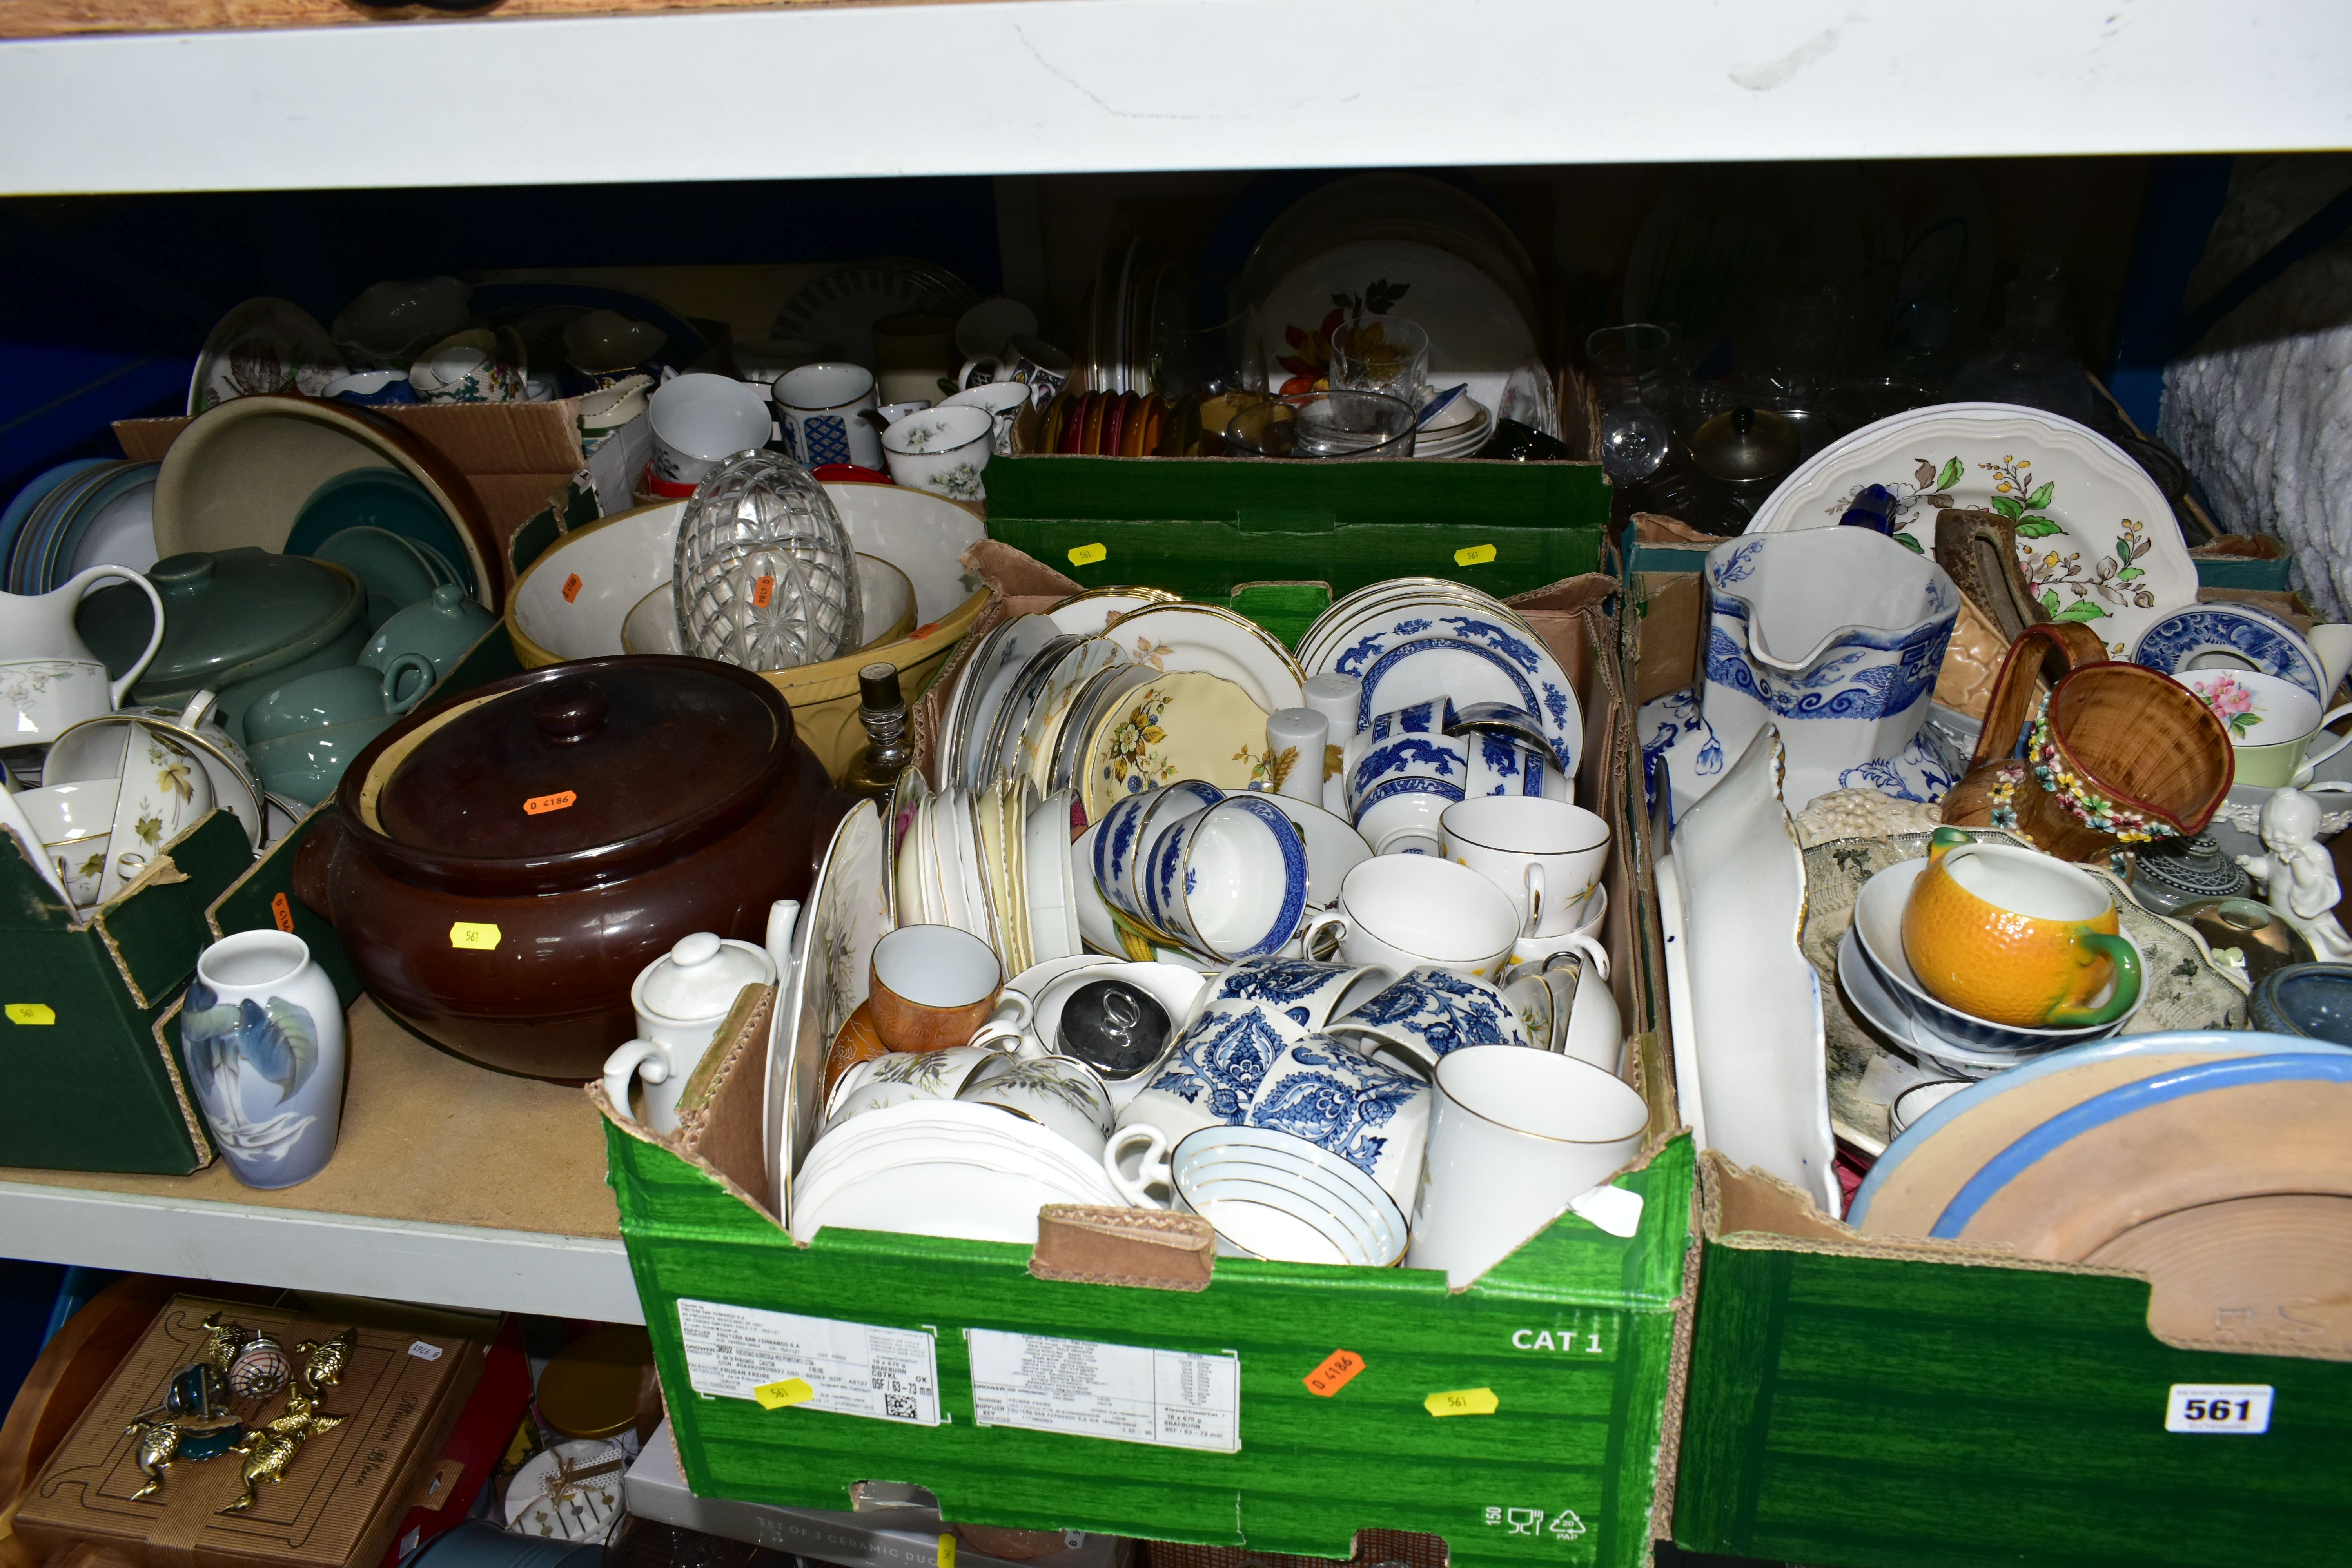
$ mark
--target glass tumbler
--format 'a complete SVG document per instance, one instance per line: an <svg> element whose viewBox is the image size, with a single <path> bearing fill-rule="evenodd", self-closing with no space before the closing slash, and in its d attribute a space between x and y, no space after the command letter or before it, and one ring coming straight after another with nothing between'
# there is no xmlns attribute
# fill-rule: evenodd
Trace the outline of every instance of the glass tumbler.
<svg viewBox="0 0 2352 1568"><path fill-rule="evenodd" d="M1377 392L1394 396L1417 410L1428 397L1427 378L1430 346L1427 331L1414 322L1395 317L1359 317L1336 327L1329 339L1328 383L1333 389Z"/></svg>

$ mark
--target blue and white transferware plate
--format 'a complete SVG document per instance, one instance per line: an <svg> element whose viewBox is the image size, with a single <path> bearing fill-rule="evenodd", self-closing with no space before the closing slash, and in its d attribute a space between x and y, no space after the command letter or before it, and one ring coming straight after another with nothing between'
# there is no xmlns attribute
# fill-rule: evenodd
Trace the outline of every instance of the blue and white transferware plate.
<svg viewBox="0 0 2352 1568"><path fill-rule="evenodd" d="M2199 658L2210 653L2225 656L2230 663L2244 661L2257 671L2300 686L2325 707L2328 697L2319 662L2307 641L2288 624L2249 605L2231 604L2199 604L2170 612L2149 625L2131 648L2130 660L2174 678L2195 667Z"/></svg>
<svg viewBox="0 0 2352 1568"><path fill-rule="evenodd" d="M1582 716L1573 688L1546 646L1518 623L1466 608L1412 605L1382 616L1330 655L1324 668L1361 681L1358 723L1367 729L1375 715L1423 703L1450 700L1458 704L1501 702L1532 712L1571 775L1580 754Z"/></svg>

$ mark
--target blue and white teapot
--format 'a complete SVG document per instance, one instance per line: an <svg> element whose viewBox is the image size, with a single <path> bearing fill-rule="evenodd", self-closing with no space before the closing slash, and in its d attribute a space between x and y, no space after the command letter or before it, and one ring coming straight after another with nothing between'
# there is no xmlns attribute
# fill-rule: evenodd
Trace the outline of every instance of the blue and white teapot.
<svg viewBox="0 0 2352 1568"><path fill-rule="evenodd" d="M1937 800L1956 777L1921 729L1960 606L1960 591L1940 565L1891 538L1862 528L1830 527L1739 537L1711 550L1705 571L1710 610L1700 709L1725 756L1738 757L1766 721L1775 723L1787 749L1784 796L1793 811L1831 790L1864 784L1905 799ZM1675 810L1685 809L1721 775L1685 777L1676 770Z"/></svg>

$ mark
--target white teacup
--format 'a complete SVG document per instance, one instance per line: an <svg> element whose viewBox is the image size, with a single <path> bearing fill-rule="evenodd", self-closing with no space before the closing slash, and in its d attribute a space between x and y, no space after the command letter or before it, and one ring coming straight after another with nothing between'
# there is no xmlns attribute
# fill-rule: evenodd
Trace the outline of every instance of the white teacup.
<svg viewBox="0 0 2352 1568"><path fill-rule="evenodd" d="M64 884L67 896L77 908L87 908L100 901L100 890L108 868L111 829L118 802L118 782L111 779L77 782L17 792L14 799L33 829L38 842L30 847L46 858Z"/></svg>
<svg viewBox="0 0 2352 1568"><path fill-rule="evenodd" d="M1450 805L1440 817L1444 855L1492 880L1510 900L1523 920L1519 935L1553 936L1571 931L1602 873L1612 836L1607 821L1583 807L1539 797L1490 795Z"/></svg>
<svg viewBox="0 0 2352 1568"><path fill-rule="evenodd" d="M1625 1046L1621 1015L1601 969L1585 953L1564 951L1507 972L1502 989L1518 1013L1522 1025L1537 1047L1571 1056L1613 1073L1622 1073Z"/></svg>
<svg viewBox="0 0 2352 1568"><path fill-rule="evenodd" d="M1021 409L1030 403L1029 388L1018 384L989 382L971 386L942 400L940 407L973 406L988 411L992 420L991 450L999 457L1011 454L1013 447L1013 434Z"/></svg>
<svg viewBox="0 0 2352 1568"><path fill-rule="evenodd" d="M879 436L859 414L878 408L878 391L873 373L862 366L838 362L822 362L789 370L775 378L773 397L783 444L803 465L811 468L832 464L849 464L877 470L884 467Z"/></svg>
<svg viewBox="0 0 2352 1568"><path fill-rule="evenodd" d="M1367 859L1349 873L1334 908L1310 919L1302 936L1302 952L1318 957L1325 939L1337 936L1339 956L1350 965L1379 965L1401 973L1429 964L1483 980L1493 980L1509 955L1522 922L1518 912L1500 889L1468 868L1429 856L1395 855Z"/></svg>
<svg viewBox="0 0 2352 1568"><path fill-rule="evenodd" d="M855 1115L916 1100L953 1100L980 1064L1005 1054L1001 1040L929 1052L893 1052L851 1064L836 1082L826 1103L827 1130Z"/></svg>
<svg viewBox="0 0 2352 1568"><path fill-rule="evenodd" d="M1276 1129L1218 1126L1195 1131L1171 1146L1157 1129L1130 1129L1115 1135L1104 1152L1105 1168L1124 1197L1139 1207L1166 1207L1207 1217L1216 1229L1220 1254L1299 1262L1386 1268L1402 1255L1408 1236L1403 1215L1391 1196L1347 1160ZM1142 1152L1135 1175L1124 1171L1125 1158L1140 1147Z"/></svg>
<svg viewBox="0 0 2352 1568"><path fill-rule="evenodd" d="M695 373L677 376L654 392L648 400L654 445L653 468L657 479L673 485L697 485L729 457L765 446L773 426L757 387L717 374Z"/></svg>
<svg viewBox="0 0 2352 1568"><path fill-rule="evenodd" d="M961 1100L995 1105L1026 1117L1073 1143L1089 1156L1100 1156L1115 1118L1108 1091L1098 1077L1084 1063L1064 1056L1027 1059L1001 1055L975 1068L954 1097Z"/></svg>
<svg viewBox="0 0 2352 1568"><path fill-rule="evenodd" d="M1155 928L1178 937L1192 951L1226 962L1280 952L1296 935L1307 907L1307 865L1305 843L1286 815L1261 795L1236 793L1159 833L1136 873L1147 914Z"/></svg>
<svg viewBox="0 0 2352 1568"><path fill-rule="evenodd" d="M890 475L898 484L961 501L976 502L985 500L983 473L992 454L993 418L988 410L966 405L928 409L908 415L881 434L880 444Z"/></svg>
<svg viewBox="0 0 2352 1568"><path fill-rule="evenodd" d="M1572 1057L1503 1047L1473 1047L1449 1054L1438 1064L1424 1163L1412 1210L1409 1266L1444 1269L1452 1289L1465 1289L1549 1224L1573 1198L1606 1179L1639 1151L1648 1110L1639 1093L1607 1071Z"/></svg>
<svg viewBox="0 0 2352 1568"><path fill-rule="evenodd" d="M632 1078L642 1076L645 1084L643 1124L656 1132L673 1132L678 1125L677 1108L688 1079L716 1037L744 985L776 984L776 969L766 952L756 944L698 931L680 939L668 953L646 967L632 984L631 997L639 1036L608 1056L604 1071L604 1090L617 1110L628 1112Z"/></svg>

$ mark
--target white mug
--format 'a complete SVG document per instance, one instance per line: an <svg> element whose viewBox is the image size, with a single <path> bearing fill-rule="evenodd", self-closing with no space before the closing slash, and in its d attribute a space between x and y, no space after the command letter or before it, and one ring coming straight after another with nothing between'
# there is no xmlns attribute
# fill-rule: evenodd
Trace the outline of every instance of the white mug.
<svg viewBox="0 0 2352 1568"><path fill-rule="evenodd" d="M618 1112L629 1113L631 1079L641 1076L645 1083L643 1125L663 1134L677 1130L677 1105L687 1082L731 1010L742 985L776 984L776 970L764 950L756 944L698 931L681 939L669 952L642 970L630 989L639 1036L608 1056L604 1071L604 1090Z"/></svg>
<svg viewBox="0 0 2352 1568"><path fill-rule="evenodd" d="M1639 1094L1613 1075L1571 1056L1483 1045L1452 1052L1438 1064L1424 1160L1412 1212L1409 1267L1444 1269L1452 1289L1466 1288L1549 1224L1573 1198L1608 1178L1639 1151L1648 1111Z"/></svg>
<svg viewBox="0 0 2352 1568"><path fill-rule="evenodd" d="M679 375L656 390L648 400L654 445L653 468L656 478L671 485L698 485L714 468L738 453L764 447L770 437L772 424L757 388L730 377L703 373Z"/></svg>
<svg viewBox="0 0 2352 1568"><path fill-rule="evenodd" d="M775 379L773 395L782 443L809 469L831 464L849 464L877 470L884 467L879 436L859 414L878 407L877 385L872 372L856 364L823 361L787 371Z"/></svg>
<svg viewBox="0 0 2352 1568"><path fill-rule="evenodd" d="M1381 965L1401 973L1427 964L1483 980L1494 980L1509 955L1522 921L1519 913L1501 889L1468 868L1429 856L1393 855L1365 859L1347 875L1335 907L1310 919L1302 936L1302 952L1315 958L1322 938L1336 934L1339 957L1351 965Z"/></svg>

